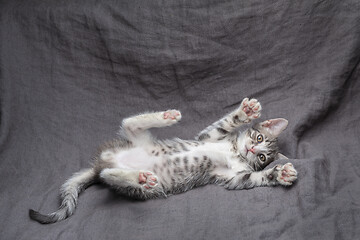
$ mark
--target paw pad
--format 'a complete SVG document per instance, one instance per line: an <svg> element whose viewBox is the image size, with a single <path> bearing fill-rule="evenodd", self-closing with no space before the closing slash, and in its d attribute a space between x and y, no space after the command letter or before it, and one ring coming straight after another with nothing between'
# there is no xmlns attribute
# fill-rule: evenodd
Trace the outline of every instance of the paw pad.
<svg viewBox="0 0 360 240"><path fill-rule="evenodd" d="M145 171L147 172L140 172L139 175L139 183L146 189L150 189L158 185L158 180L157 176L153 173L149 171Z"/></svg>
<svg viewBox="0 0 360 240"><path fill-rule="evenodd" d="M250 120L255 119L260 117L261 106L260 102L257 101L259 100L253 99L249 100L248 98L244 98L241 104L241 109L246 115L249 121Z"/></svg>
<svg viewBox="0 0 360 240"><path fill-rule="evenodd" d="M277 181L281 184L287 186L292 185L293 183L297 178L297 172L291 163L288 163L282 166L283 167L276 166L276 170L280 172L279 173L277 177Z"/></svg>
<svg viewBox="0 0 360 240"><path fill-rule="evenodd" d="M175 120L177 121L181 119L181 115L180 111L174 110L168 110L164 112L163 115L163 119L168 119Z"/></svg>

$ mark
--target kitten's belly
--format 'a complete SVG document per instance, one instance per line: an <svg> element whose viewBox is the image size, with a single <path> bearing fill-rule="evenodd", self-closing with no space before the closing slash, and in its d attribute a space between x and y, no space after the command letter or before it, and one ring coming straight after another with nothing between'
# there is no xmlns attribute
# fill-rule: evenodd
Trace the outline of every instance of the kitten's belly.
<svg viewBox="0 0 360 240"><path fill-rule="evenodd" d="M143 148L138 147L127 150L119 152L115 154L114 159L115 166L119 168L132 169L148 169L152 167L155 163L161 159L160 157L152 156L147 153Z"/></svg>

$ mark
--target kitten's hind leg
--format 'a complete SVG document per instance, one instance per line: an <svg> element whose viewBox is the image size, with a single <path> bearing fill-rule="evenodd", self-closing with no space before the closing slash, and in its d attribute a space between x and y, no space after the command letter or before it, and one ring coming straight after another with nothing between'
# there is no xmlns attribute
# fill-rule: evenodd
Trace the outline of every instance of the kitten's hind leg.
<svg viewBox="0 0 360 240"><path fill-rule="evenodd" d="M158 177L153 173L149 171L140 171L139 174L139 183L142 184L143 187L147 189L150 189L157 186L158 184Z"/></svg>
<svg viewBox="0 0 360 240"><path fill-rule="evenodd" d="M111 186L120 192L131 197L134 197L142 199L154 198L159 196L164 195L163 190L158 182L158 178L155 174L150 171L145 171L133 170L117 168L108 168L101 171L100 177L103 181Z"/></svg>
<svg viewBox="0 0 360 240"><path fill-rule="evenodd" d="M142 114L127 118L123 120L122 125L122 129L128 137L135 137L140 134L151 128L158 128L163 127L170 126L176 123L181 120L181 115L180 111L176 110L166 110L168 111L150 113Z"/></svg>

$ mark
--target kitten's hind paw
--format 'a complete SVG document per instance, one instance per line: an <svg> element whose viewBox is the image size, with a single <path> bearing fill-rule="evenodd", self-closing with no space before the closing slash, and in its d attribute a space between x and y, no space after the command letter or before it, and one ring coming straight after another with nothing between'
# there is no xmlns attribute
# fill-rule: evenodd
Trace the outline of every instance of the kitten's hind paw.
<svg viewBox="0 0 360 240"><path fill-rule="evenodd" d="M281 185L288 186L292 185L293 183L297 178L297 172L291 163L288 163L284 165L283 166L279 165L276 166L274 170L278 172L277 179L276 177L277 182L281 184Z"/></svg>
<svg viewBox="0 0 360 240"><path fill-rule="evenodd" d="M175 122L180 121L182 116L181 117L181 112L177 110L168 110L163 113L163 119L166 120L174 121Z"/></svg>
<svg viewBox="0 0 360 240"><path fill-rule="evenodd" d="M262 108L260 103L258 100L254 99L249 100L248 98L244 98L240 106L240 110L244 113L245 113L246 117L245 122L249 122L254 119L256 119L260 117L260 112Z"/></svg>
<svg viewBox="0 0 360 240"><path fill-rule="evenodd" d="M158 180L157 176L153 173L149 171L145 171L145 172L140 171L139 176L139 183L146 189L150 189L158 185Z"/></svg>

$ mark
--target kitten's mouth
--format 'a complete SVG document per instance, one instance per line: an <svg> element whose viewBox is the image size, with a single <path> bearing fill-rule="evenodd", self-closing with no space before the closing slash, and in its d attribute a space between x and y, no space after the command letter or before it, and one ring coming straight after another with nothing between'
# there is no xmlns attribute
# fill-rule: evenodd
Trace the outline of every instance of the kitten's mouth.
<svg viewBox="0 0 360 240"><path fill-rule="evenodd" d="M240 155L246 159L247 159L248 155L248 149L246 148L242 151L240 151Z"/></svg>

